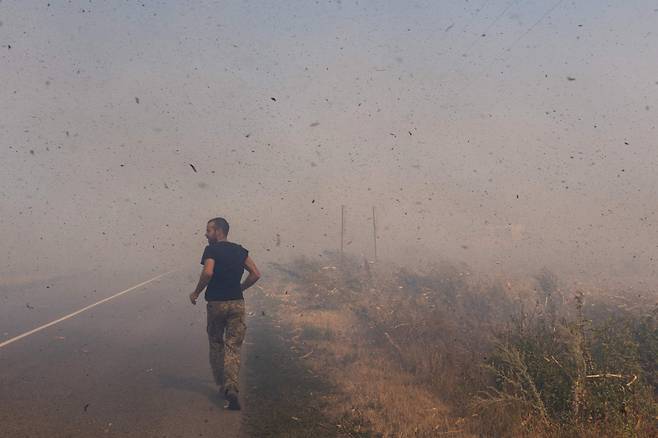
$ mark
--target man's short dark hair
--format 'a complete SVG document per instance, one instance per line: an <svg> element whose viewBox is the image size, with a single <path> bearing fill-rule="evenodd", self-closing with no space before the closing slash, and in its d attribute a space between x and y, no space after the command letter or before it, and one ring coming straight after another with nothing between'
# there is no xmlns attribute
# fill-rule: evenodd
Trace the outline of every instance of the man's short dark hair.
<svg viewBox="0 0 658 438"><path fill-rule="evenodd" d="M215 229L221 229L223 232L225 236L227 236L229 232L229 223L224 218L220 217L216 217L208 221L208 223L211 223Z"/></svg>

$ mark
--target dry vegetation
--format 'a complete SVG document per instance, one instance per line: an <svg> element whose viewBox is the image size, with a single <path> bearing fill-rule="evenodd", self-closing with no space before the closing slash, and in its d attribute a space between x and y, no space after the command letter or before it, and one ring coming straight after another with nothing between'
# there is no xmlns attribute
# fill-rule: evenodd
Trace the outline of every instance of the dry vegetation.
<svg viewBox="0 0 658 438"><path fill-rule="evenodd" d="M565 290L548 270L525 280L478 278L464 266L441 264L423 273L353 259L340 261L334 256L331 263L300 259L288 266L273 265L277 279L262 291L277 302L277 316L292 338L294 351L312 372L323 376L335 386L326 415L332 418L339 431L351 436L657 436L658 334L656 297L611 295L599 290Z"/></svg>

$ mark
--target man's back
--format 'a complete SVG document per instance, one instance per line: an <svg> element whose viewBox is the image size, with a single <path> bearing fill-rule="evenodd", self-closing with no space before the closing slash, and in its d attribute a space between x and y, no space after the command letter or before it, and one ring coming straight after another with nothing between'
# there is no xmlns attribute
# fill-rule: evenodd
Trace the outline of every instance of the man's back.
<svg viewBox="0 0 658 438"><path fill-rule="evenodd" d="M205 249L201 261L202 265L207 258L212 258L214 262L213 276L209 282L205 294L206 301L222 301L243 299L243 294L240 286L240 282L244 271L244 264L248 254L248 250L236 243L225 241L220 241L209 244Z"/></svg>

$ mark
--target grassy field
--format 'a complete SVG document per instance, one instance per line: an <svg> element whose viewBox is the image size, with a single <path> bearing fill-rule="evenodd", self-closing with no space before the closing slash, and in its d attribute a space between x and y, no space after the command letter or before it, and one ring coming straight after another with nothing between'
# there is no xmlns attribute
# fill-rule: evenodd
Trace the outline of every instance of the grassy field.
<svg viewBox="0 0 658 438"><path fill-rule="evenodd" d="M303 406L317 406L324 436L574 436L658 436L658 334L656 294L630 295L625 291L569 290L547 269L527 278L508 279L479 276L464 266L441 264L420 273L385 264L333 257L332 262L304 259L285 265L273 265L269 283L258 292L268 305L297 367L325 382L310 396L301 396Z"/></svg>

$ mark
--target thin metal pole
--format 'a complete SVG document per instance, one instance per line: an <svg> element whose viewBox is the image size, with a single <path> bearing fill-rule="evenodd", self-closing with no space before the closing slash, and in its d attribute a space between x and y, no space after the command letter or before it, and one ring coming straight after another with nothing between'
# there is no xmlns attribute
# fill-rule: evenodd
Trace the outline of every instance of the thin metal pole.
<svg viewBox="0 0 658 438"><path fill-rule="evenodd" d="M375 208L373 205L372 210L373 230L373 234L374 252L374 256L375 262L377 259L377 244L376 246L377 240L376 223L375 212Z"/></svg>
<svg viewBox="0 0 658 438"><path fill-rule="evenodd" d="M340 251L341 261L343 257L343 251L344 243L343 245L344 239L344 205L341 205L341 236L340 247Z"/></svg>

